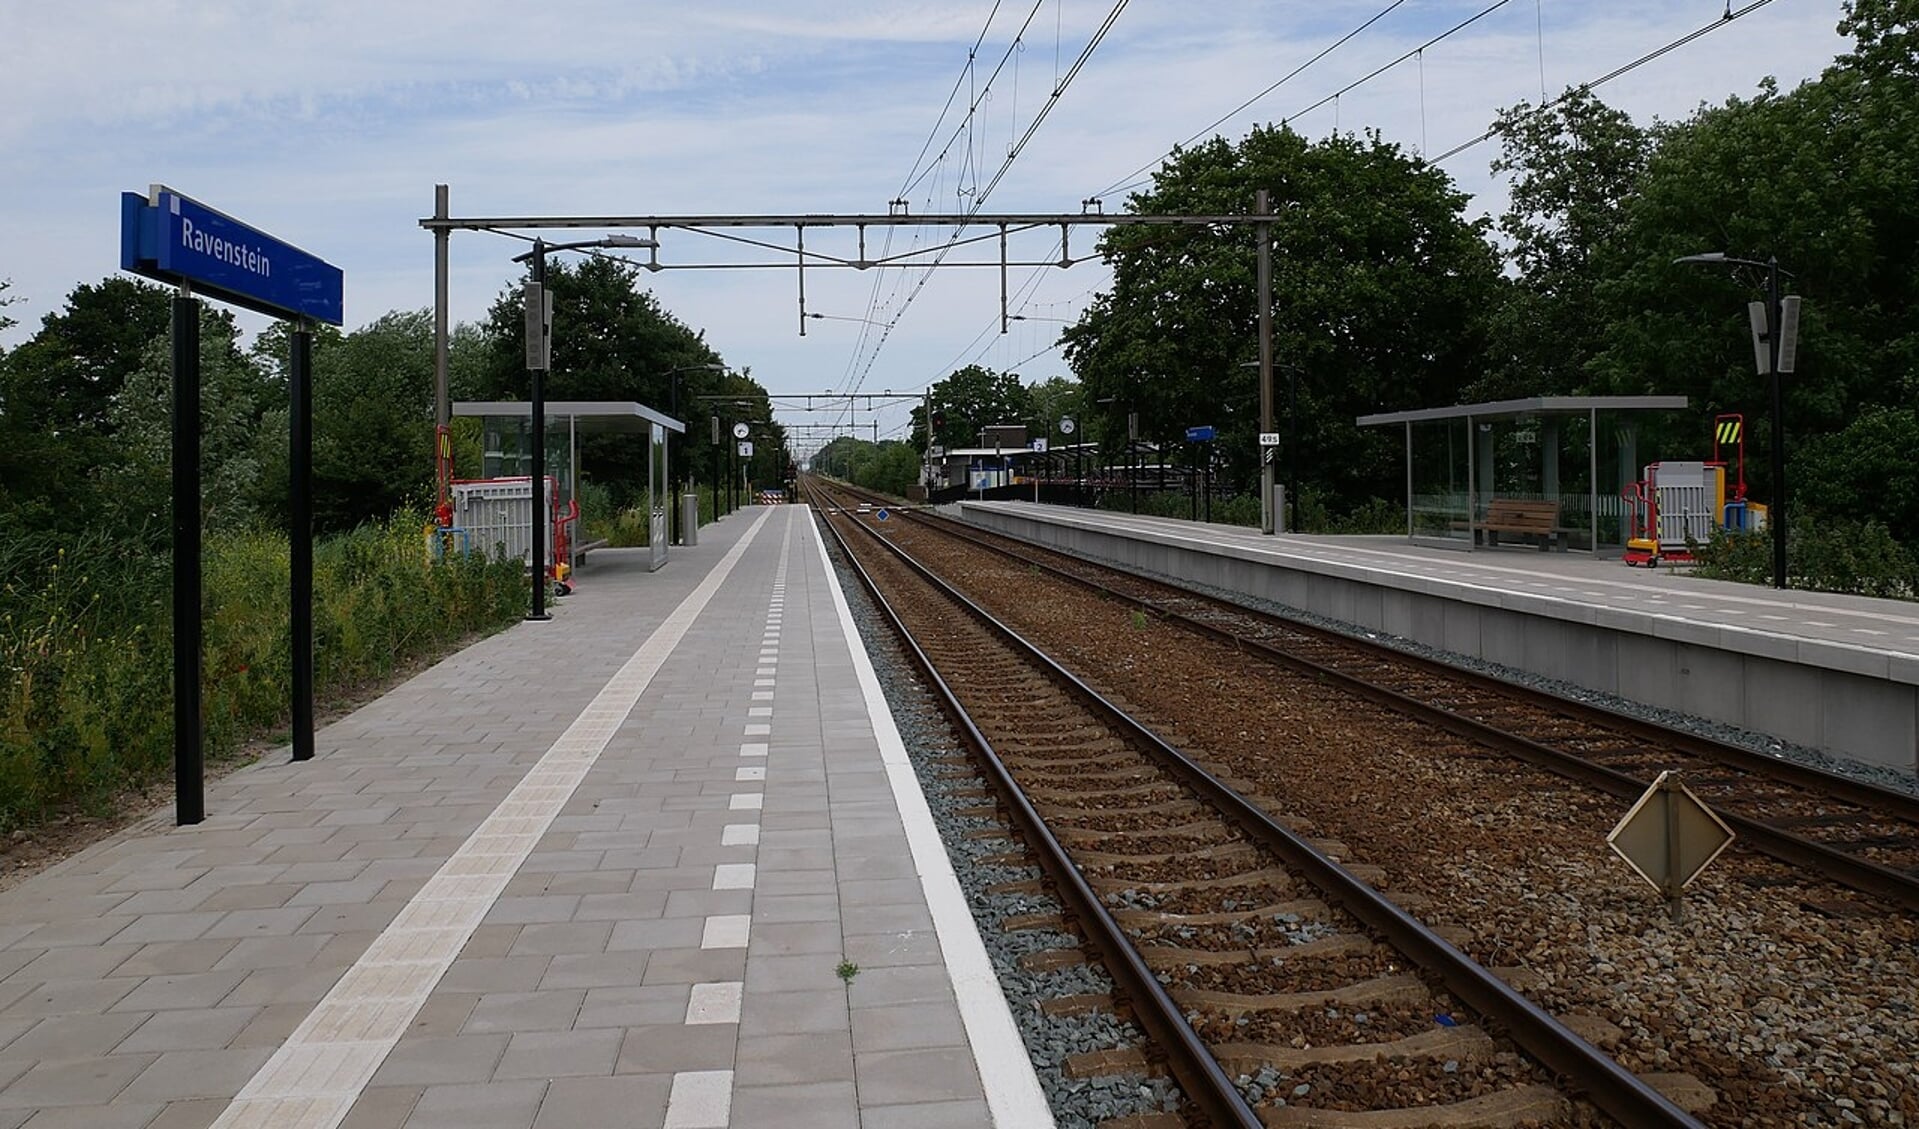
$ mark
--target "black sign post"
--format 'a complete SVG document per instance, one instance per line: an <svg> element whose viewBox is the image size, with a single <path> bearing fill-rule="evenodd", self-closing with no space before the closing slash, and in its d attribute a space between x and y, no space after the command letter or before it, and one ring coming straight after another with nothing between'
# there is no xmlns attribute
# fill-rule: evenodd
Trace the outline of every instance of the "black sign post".
<svg viewBox="0 0 1919 1129"><path fill-rule="evenodd" d="M293 760L312 758L312 628L310 319L342 325L343 275L337 267L164 186L154 185L147 194L123 193L121 203L121 268L179 287L172 306L172 609L176 823L184 826L204 821L202 540L199 303L193 291L295 324L289 361L291 511L290 552Z"/></svg>
<svg viewBox="0 0 1919 1129"><path fill-rule="evenodd" d="M174 750L177 825L197 824L204 819L202 724L202 612L199 303L182 284L172 303L171 319L173 396L172 443L172 608L173 630Z"/></svg>
<svg viewBox="0 0 1919 1129"><path fill-rule="evenodd" d="M304 762L314 757L314 667L313 644L312 439L311 353L312 335L305 319L296 321L290 339L289 374L290 425L290 554L292 717L291 760Z"/></svg>

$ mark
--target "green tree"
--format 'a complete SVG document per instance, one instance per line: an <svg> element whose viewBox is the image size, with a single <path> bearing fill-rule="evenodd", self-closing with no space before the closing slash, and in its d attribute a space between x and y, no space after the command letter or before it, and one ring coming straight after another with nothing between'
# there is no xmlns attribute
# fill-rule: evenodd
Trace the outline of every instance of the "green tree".
<svg viewBox="0 0 1919 1129"><path fill-rule="evenodd" d="M933 443L950 448L973 447L979 444L981 431L988 426L1029 424L1031 412L1029 393L1016 374L998 372L976 364L959 369L930 387L930 403L935 422ZM924 434L915 432L916 441Z"/></svg>
<svg viewBox="0 0 1919 1129"><path fill-rule="evenodd" d="M118 466L127 457L115 435L114 408L130 375L140 367L151 344L167 339L171 304L164 288L113 276L97 284L83 284L70 293L62 310L44 317L41 329L25 343L0 358L0 517L17 528L77 529L99 520L89 479L96 468ZM231 331L230 315L208 308L205 323L214 334Z"/></svg>
<svg viewBox="0 0 1919 1129"><path fill-rule="evenodd" d="M390 312L347 335L325 327L315 330L312 355L314 520L316 533L340 532L367 522L383 521L407 503L426 505L433 489L433 331L431 311ZM287 326L276 325L256 339L252 353L260 367L271 374L284 397L290 336ZM285 458L280 459L266 496L279 500L274 512L283 512L288 485ZM278 444L286 449L285 410L279 414Z"/></svg>
<svg viewBox="0 0 1919 1129"><path fill-rule="evenodd" d="M1077 381L1065 376L1055 376L1028 386L1029 415L1027 421L1030 433L1036 437L1047 437L1052 443L1077 441L1077 435L1070 437L1060 435L1058 428L1061 417L1078 417L1084 413L1082 388Z"/></svg>
<svg viewBox="0 0 1919 1129"><path fill-rule="evenodd" d="M1129 198L1129 211L1164 214L1251 214L1259 187L1271 192L1275 358L1297 368L1302 482L1353 504L1403 490L1398 452L1391 436L1354 426L1355 416L1377 411L1452 403L1482 364L1485 314L1498 291L1498 265L1481 223L1464 218L1466 199L1445 175L1376 136L1345 135L1313 142L1284 127L1256 129L1238 144L1218 138L1169 158L1150 189ZM1230 480L1249 487L1257 474L1257 372L1243 366L1258 356L1255 228L1238 225L1114 228L1101 240L1100 251L1113 265L1114 283L1063 336L1087 404L1099 410L1088 435L1116 455L1132 412L1140 418L1141 438L1168 444L1199 423L1217 426ZM1276 400L1284 412L1286 372L1281 370Z"/></svg>
<svg viewBox="0 0 1919 1129"><path fill-rule="evenodd" d="M1486 371L1467 388L1465 399L1477 401L1577 393L1587 386L1586 364L1605 344L1606 318L1593 297L1600 280L1594 257L1597 249L1611 245L1624 223L1625 208L1645 168L1651 141L1626 115L1603 104L1589 91L1580 88L1543 110L1522 102L1500 114L1495 128L1504 146L1491 171L1512 176L1510 204L1499 225L1518 275L1494 310Z"/></svg>
<svg viewBox="0 0 1919 1129"><path fill-rule="evenodd" d="M285 393L237 347L238 328L228 313L203 305L200 360L202 521L209 533L238 530L261 522L263 468L285 461ZM165 544L171 510L170 469L174 453L172 442L172 351L165 336L148 345L137 367L125 377L105 419L117 454L96 467L84 478L92 496L91 519L121 537L143 534L150 545Z"/></svg>
<svg viewBox="0 0 1919 1129"><path fill-rule="evenodd" d="M1752 99L1734 98L1656 132L1657 147L1626 210L1626 223L1598 259L1605 281L1597 291L1610 322L1606 348L1591 363L1597 391L1685 393L1699 415L1739 410L1749 417L1749 451L1766 452L1774 439L1768 380L1755 373L1745 306L1765 293L1763 273L1673 265L1676 257L1710 250L1763 260L1772 255L1794 275L1785 289L1805 295L1796 372L1784 381L1787 461L1795 467L1817 449L1817 436L1841 434L1879 409L1900 410L1919 398L1919 208L1919 155L1910 142L1919 132L1919 84L1912 83L1915 5L1909 0L1860 0L1847 6L1843 29L1856 37L1855 49L1814 80L1784 94L1768 81ZM1879 516L1870 481L1862 480L1834 495L1860 499L1873 510L1847 518ZM1748 471L1761 501L1774 490L1763 456ZM1705 427L1693 424L1683 450L1694 458L1705 442ZM1872 464L1870 459L1830 461L1821 456L1824 474ZM1825 499L1808 491L1797 502L1817 509Z"/></svg>
<svg viewBox="0 0 1919 1129"><path fill-rule="evenodd" d="M554 301L553 355L545 392L549 399L634 401L667 413L676 401L688 432L671 445L672 475L679 480L707 478L714 450L708 422L713 404L738 396L764 401L765 391L755 382L725 372L722 358L694 331L665 310L651 293L639 288L640 268L609 256L571 259L553 255L546 264L546 282ZM525 366L522 291L517 283L501 291L482 330L487 344L483 362L466 378L476 399L524 399L530 394ZM584 436L581 445L582 474L609 487L617 504L628 505L646 480L647 451L629 435ZM730 465L732 437L722 436L722 451Z"/></svg>

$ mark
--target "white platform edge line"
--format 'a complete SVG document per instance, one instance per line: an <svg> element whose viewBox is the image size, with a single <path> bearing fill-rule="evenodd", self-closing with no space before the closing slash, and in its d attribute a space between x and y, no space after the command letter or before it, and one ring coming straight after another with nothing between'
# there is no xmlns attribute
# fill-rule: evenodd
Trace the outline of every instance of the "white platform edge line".
<svg viewBox="0 0 1919 1129"><path fill-rule="evenodd" d="M453 946L453 954L432 962L438 969L409 999L379 1001L407 1008L409 1013L393 1035L371 1040L356 1040L348 1051L355 1062L336 1064L334 1076L348 1075L353 1082L314 1092L302 1069L319 1048L339 1045L330 1040L310 1038L321 1016L349 1004L367 968L378 962L376 949L394 930L390 925L342 976L268 1061L261 1066L217 1118L211 1129L239 1129L265 1106L295 1098L309 1103L275 1129L336 1129L425 1003L465 941ZM511 802L527 788L525 781L557 761L568 761L566 795L546 804L539 831L517 856L511 869L516 872L619 727L584 718L608 700L624 700L623 719L743 556L773 512L769 508L624 663L500 805ZM403 917L467 851L500 811L497 807L400 912ZM468 938L504 886L510 872L492 883L486 906L462 926ZM605 732L589 760L572 748L585 733Z"/></svg>
<svg viewBox="0 0 1919 1129"><path fill-rule="evenodd" d="M939 834L825 546L807 506L807 528L811 531L865 702L949 974L994 1125L1012 1129L1055 1126L1055 1120Z"/></svg>

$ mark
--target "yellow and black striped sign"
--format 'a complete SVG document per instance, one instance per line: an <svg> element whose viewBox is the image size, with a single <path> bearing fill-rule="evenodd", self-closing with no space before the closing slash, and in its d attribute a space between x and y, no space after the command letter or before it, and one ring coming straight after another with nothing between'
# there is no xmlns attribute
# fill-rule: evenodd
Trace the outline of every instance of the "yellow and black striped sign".
<svg viewBox="0 0 1919 1129"><path fill-rule="evenodd" d="M452 456L450 434L447 430L442 429L439 434L439 458L450 463Z"/></svg>
<svg viewBox="0 0 1919 1129"><path fill-rule="evenodd" d="M1722 417L1716 424L1716 442L1723 447L1739 443L1744 419L1736 417Z"/></svg>

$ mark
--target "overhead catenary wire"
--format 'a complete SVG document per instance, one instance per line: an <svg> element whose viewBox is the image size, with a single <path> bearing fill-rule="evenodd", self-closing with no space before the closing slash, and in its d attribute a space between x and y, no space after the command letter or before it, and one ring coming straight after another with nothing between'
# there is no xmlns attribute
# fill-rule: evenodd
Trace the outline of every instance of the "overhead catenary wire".
<svg viewBox="0 0 1919 1129"><path fill-rule="evenodd" d="M1179 143L1171 149L1133 171L1094 195L1104 197L1121 190L1177 151L1208 135L1219 126L1256 104L1403 5L1407 0L1394 1L1271 84Z"/></svg>
<svg viewBox="0 0 1919 1129"><path fill-rule="evenodd" d="M976 215L1036 133L1039 127L1125 10L1130 0L1115 0L1114 5L1072 66L1056 85L1022 138L1010 151L987 186L973 195L967 215ZM893 317L885 320L895 323L923 290L925 285L951 248L947 247L933 263L927 265ZM852 387L862 387L890 336L890 327L882 330ZM1037 5L1020 31L1022 35L1039 9ZM1008 53L1017 50L1019 35Z"/></svg>
<svg viewBox="0 0 1919 1129"><path fill-rule="evenodd" d="M1567 93L1537 107L1530 116L1546 112L1581 91L1593 90L1739 19L1773 2L1773 0L1754 0L1741 8L1728 10L1721 16L1595 79L1569 89ZM1496 126L1475 137L1467 140L1430 159L1429 163L1437 164L1497 136L1501 130Z"/></svg>

